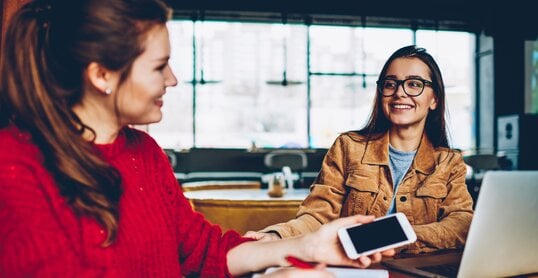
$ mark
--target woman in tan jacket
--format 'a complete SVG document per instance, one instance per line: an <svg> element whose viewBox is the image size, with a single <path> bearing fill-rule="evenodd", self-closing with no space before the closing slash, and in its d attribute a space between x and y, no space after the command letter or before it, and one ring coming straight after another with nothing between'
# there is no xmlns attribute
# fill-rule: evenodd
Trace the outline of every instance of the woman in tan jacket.
<svg viewBox="0 0 538 278"><path fill-rule="evenodd" d="M465 183L466 167L459 151L449 149L445 118L445 90L439 67L430 54L425 49L414 46L406 46L396 51L386 62L377 81L377 92L372 113L366 126L362 129L341 134L328 151L309 195L303 202L295 219L268 227L259 232L249 232L245 235L264 240L290 237L316 230L322 225L336 218L356 214L383 216L389 213L400 212L405 214L413 226L418 238L416 242L399 249L405 252L415 253L435 251L441 249L463 247L472 217L472 201Z"/></svg>

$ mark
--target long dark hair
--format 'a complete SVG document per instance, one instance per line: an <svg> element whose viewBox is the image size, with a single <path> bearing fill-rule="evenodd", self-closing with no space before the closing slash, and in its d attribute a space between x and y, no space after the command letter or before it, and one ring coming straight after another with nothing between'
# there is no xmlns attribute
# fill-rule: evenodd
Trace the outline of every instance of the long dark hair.
<svg viewBox="0 0 538 278"><path fill-rule="evenodd" d="M378 81L384 78L389 67L393 61L399 58L418 58L427 65L430 71L432 80L432 86L437 102L437 108L429 112L426 119L425 128L425 132L434 147L449 147L447 133L445 116L445 88L440 69L432 56L423 48L413 45L400 48L391 55L384 65L379 75ZM369 117L367 124L357 132L362 135L366 136L369 140L380 136L389 130L392 124L382 111L382 96L377 89L372 111Z"/></svg>
<svg viewBox="0 0 538 278"><path fill-rule="evenodd" d="M73 105L79 103L86 85L83 75L86 67L93 61L111 70L120 72L120 84L127 78L134 60L144 51L143 44L147 31L154 25L165 24L170 14L169 8L158 0L38 0L26 4L14 14L8 25L0 60L0 128L12 124L30 133L33 141L39 148L45 158L45 166L53 175L62 195L77 214L93 217L107 229L107 237L102 246L109 246L116 239L119 219L118 205L121 193L121 177L117 170L102 159L93 146L83 139L81 135L87 129L95 136L95 132L83 123L72 110Z"/></svg>

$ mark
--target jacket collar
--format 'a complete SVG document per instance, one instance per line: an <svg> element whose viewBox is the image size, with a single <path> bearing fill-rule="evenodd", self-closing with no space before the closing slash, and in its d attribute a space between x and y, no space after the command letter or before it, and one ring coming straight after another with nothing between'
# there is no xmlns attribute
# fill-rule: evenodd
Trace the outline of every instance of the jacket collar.
<svg viewBox="0 0 538 278"><path fill-rule="evenodd" d="M388 151L389 139L389 133L387 132L377 139L368 141L362 159L362 163L366 164L385 165L389 165L389 155ZM435 169L435 161L434 157L435 149L425 133L423 135L414 159L412 168L427 175L432 173Z"/></svg>

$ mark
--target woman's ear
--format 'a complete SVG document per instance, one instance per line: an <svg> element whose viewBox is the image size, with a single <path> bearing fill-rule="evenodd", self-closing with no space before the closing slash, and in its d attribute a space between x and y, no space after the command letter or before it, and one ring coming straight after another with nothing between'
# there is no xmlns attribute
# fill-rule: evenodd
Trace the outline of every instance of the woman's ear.
<svg viewBox="0 0 538 278"><path fill-rule="evenodd" d="M432 98L432 100L430 105L429 107L431 111L432 109L432 111L436 109L437 107L437 98L436 97Z"/></svg>
<svg viewBox="0 0 538 278"><path fill-rule="evenodd" d="M95 62L91 62L86 69L86 77L92 87L96 88L100 92L107 95L111 93L113 87L112 72L101 65Z"/></svg>

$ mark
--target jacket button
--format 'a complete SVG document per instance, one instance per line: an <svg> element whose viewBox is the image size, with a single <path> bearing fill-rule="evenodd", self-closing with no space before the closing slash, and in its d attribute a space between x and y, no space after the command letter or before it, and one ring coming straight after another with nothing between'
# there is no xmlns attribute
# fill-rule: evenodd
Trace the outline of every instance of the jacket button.
<svg viewBox="0 0 538 278"><path fill-rule="evenodd" d="M407 200L406 196L401 196L400 199L401 202L405 202Z"/></svg>

